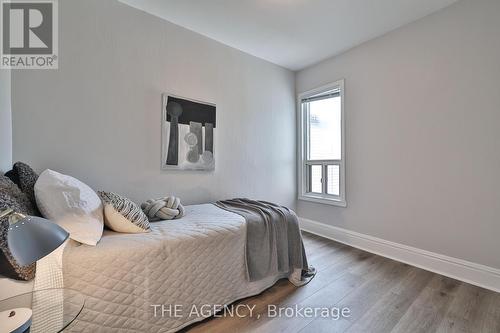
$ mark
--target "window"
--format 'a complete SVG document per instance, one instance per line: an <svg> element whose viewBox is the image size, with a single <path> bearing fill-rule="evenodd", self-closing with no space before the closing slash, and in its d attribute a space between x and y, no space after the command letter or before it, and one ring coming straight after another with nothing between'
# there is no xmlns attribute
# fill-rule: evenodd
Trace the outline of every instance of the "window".
<svg viewBox="0 0 500 333"><path fill-rule="evenodd" d="M344 145L345 141L344 124L344 81L342 80L329 85L299 95L299 139L300 143L299 156L299 199L342 206L346 207L345 194L345 152Z"/></svg>

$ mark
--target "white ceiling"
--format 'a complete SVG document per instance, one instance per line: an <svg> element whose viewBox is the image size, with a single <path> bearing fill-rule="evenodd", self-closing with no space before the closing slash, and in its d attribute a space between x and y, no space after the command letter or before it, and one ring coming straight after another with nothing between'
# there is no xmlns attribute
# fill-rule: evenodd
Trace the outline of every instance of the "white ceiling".
<svg viewBox="0 0 500 333"><path fill-rule="evenodd" d="M368 40L375 38L454 3L457 0L119 0L125 3L216 40L232 47L290 69L298 70L345 51Z"/></svg>

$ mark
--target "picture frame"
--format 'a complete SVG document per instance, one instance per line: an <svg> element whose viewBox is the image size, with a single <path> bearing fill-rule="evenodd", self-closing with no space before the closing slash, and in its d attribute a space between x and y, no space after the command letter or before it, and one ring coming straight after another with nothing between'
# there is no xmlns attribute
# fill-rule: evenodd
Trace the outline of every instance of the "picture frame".
<svg viewBox="0 0 500 333"><path fill-rule="evenodd" d="M186 170L209 171L215 170L215 142L216 120L216 104L176 95L169 93L162 93L162 137L161 170Z"/></svg>

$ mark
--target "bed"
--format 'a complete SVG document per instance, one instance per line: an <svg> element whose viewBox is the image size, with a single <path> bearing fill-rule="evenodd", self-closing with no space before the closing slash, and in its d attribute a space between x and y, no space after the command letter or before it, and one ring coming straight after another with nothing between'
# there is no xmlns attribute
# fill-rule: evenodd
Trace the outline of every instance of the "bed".
<svg viewBox="0 0 500 333"><path fill-rule="evenodd" d="M300 271L279 273L276 266L266 278L252 282L248 280L246 272L245 254L246 224L242 216L209 204L186 206L186 214L182 219L151 223L152 232L141 234L120 234L106 230L97 246L93 247L71 241L49 256L38 262L35 289L62 287L74 289L84 294L87 298L84 310L77 320L67 331L72 332L175 332L214 313L206 313L202 316L190 314L192 307L228 305L239 299L258 294L282 278L289 278L292 282L300 281ZM175 305L182 310L180 316L163 316L154 310L163 304L164 308Z"/></svg>

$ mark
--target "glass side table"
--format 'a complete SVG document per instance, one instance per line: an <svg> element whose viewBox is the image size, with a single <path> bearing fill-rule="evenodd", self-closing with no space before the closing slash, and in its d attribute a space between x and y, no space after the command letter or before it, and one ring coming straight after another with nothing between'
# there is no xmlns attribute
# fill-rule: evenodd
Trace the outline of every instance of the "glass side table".
<svg viewBox="0 0 500 333"><path fill-rule="evenodd" d="M63 331L66 328L76 319L83 309L85 302L85 297L80 293L74 290L68 289L44 289L46 290L35 291L0 300L0 333L21 333L25 332L36 333L55 333Z"/></svg>

